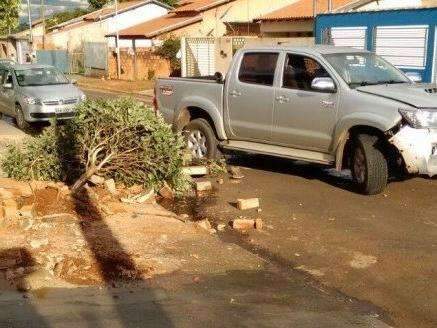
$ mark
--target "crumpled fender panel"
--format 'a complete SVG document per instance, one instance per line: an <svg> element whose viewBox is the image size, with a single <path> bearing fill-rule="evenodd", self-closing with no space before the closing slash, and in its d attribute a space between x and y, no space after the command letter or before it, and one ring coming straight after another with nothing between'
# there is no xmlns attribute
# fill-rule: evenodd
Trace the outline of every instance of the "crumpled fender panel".
<svg viewBox="0 0 437 328"><path fill-rule="evenodd" d="M416 129L408 126L404 126L392 137L389 140L400 152L405 162L408 173L414 173L425 174L431 176L437 175L437 158L436 154L433 154L433 147L436 147L437 143L437 131L434 131L426 129Z"/></svg>

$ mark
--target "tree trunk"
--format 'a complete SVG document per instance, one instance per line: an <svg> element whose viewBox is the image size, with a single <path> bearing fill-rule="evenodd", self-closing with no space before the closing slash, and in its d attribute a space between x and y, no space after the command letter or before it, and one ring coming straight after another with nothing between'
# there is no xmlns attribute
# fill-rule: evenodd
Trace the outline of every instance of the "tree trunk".
<svg viewBox="0 0 437 328"><path fill-rule="evenodd" d="M83 174L73 185L71 189L71 191L73 195L78 193L79 191L85 184L97 171L96 167L92 169L90 169Z"/></svg>

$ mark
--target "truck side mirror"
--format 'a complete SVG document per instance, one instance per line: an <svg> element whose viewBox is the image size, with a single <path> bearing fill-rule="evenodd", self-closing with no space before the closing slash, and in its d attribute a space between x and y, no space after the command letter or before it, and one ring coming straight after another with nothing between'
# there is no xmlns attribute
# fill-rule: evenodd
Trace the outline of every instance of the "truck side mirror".
<svg viewBox="0 0 437 328"><path fill-rule="evenodd" d="M216 72L214 75L214 77L217 83L223 83L223 74L220 72Z"/></svg>
<svg viewBox="0 0 437 328"><path fill-rule="evenodd" d="M311 87L312 89L318 91L330 93L334 93L336 91L336 87L334 82L332 78L328 77L322 77L320 78L316 78L312 80Z"/></svg>

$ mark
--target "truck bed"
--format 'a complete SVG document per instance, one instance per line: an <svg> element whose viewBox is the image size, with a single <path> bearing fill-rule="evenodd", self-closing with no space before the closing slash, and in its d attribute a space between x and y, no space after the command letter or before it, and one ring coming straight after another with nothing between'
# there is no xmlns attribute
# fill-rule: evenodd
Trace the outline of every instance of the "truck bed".
<svg viewBox="0 0 437 328"><path fill-rule="evenodd" d="M205 106L205 99L208 99L211 103L211 107L222 111L223 105L223 98L224 84L216 81L215 77L205 76L206 77L194 78L158 78L156 84L155 88L158 107L161 113L167 122L174 122L180 110L188 106L195 107L197 102L201 108Z"/></svg>

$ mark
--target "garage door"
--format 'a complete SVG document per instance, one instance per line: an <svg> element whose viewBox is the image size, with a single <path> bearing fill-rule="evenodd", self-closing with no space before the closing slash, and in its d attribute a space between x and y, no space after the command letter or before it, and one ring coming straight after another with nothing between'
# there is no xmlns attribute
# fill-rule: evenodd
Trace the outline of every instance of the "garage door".
<svg viewBox="0 0 437 328"><path fill-rule="evenodd" d="M366 41L367 27L334 27L325 31L324 39L324 43L334 45L336 46L351 47L359 49L366 49Z"/></svg>
<svg viewBox="0 0 437 328"><path fill-rule="evenodd" d="M377 27L375 37L375 50L378 55L380 55L396 66L403 68L413 68L424 69L426 66L427 43L429 27L427 26L391 26L387 27Z"/></svg>
<svg viewBox="0 0 437 328"><path fill-rule="evenodd" d="M186 69L185 67L186 76L211 76L215 74L215 38L186 38L186 44L185 48L186 54Z"/></svg>

